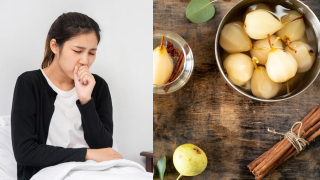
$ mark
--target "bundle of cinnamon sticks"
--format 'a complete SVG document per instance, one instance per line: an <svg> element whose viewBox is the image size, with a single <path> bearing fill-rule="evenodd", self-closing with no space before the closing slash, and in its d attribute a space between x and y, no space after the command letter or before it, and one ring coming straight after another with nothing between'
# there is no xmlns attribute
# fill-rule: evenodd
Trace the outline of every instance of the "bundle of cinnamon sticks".
<svg viewBox="0 0 320 180"><path fill-rule="evenodd" d="M285 138L276 144L269 150L264 153L253 161L247 166L251 172L255 175L255 179L259 180L275 169L284 162L291 157L297 153L296 149L287 138ZM302 125L300 124L294 127L292 131L297 135L298 132L301 125L300 136L309 143L313 140L320 135L320 108L314 107L302 121Z"/></svg>

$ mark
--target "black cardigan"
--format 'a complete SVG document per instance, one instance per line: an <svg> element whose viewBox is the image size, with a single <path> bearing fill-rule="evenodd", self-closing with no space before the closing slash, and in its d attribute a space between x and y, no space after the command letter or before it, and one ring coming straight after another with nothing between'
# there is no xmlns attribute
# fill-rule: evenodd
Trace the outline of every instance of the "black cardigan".
<svg viewBox="0 0 320 180"><path fill-rule="evenodd" d="M36 173L43 168L49 166L71 161L85 161L87 148L65 148L48 145L45 144L48 136L49 126L54 110L54 104L57 93L52 89L43 75L40 69L37 70L28 71L20 75L17 80L14 91L11 115L11 128L13 150L15 158L17 162L17 175L19 180L28 180ZM92 99L82 106L79 100L75 102L80 111L85 140L90 148L94 149L112 147L113 142L112 137L113 132L112 103L108 86L104 79L93 73L96 83L92 93Z"/></svg>

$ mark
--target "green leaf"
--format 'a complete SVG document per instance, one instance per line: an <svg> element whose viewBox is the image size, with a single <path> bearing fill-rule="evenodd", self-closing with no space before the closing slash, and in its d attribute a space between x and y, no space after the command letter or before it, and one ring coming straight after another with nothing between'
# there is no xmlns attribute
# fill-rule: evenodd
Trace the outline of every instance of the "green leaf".
<svg viewBox="0 0 320 180"><path fill-rule="evenodd" d="M205 22L209 20L214 16L215 12L215 8L210 0L191 0L186 9L186 16L191 22L196 23L201 23Z"/></svg>
<svg viewBox="0 0 320 180"><path fill-rule="evenodd" d="M166 157L164 156L160 158L157 163L157 168L159 173L159 177L163 180L164 175L166 167Z"/></svg>

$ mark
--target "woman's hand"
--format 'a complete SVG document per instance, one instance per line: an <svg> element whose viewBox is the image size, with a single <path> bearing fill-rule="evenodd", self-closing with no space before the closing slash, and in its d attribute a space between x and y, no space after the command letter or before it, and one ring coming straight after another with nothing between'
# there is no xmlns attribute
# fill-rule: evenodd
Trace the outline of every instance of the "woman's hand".
<svg viewBox="0 0 320 180"><path fill-rule="evenodd" d="M88 160L93 160L97 162L108 161L110 160L123 159L123 158L118 152L111 148L103 148L101 149L87 149L87 153L85 159Z"/></svg>
<svg viewBox="0 0 320 180"><path fill-rule="evenodd" d="M75 85L79 100L81 104L85 104L91 99L91 95L96 82L93 75L89 72L89 70L87 66L81 66L79 69L78 66L75 66L74 73L74 79Z"/></svg>

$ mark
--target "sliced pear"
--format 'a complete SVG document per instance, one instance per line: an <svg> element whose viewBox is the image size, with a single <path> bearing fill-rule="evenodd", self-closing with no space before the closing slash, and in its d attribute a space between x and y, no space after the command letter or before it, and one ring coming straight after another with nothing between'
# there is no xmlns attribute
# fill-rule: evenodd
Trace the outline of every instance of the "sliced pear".
<svg viewBox="0 0 320 180"><path fill-rule="evenodd" d="M220 46L227 52L230 53L236 53L241 52L248 51L252 48L252 44L250 39L243 29L243 23L239 21L235 22L233 22L225 25L222 30L221 33L219 41Z"/></svg>
<svg viewBox="0 0 320 180"><path fill-rule="evenodd" d="M288 46L284 49L288 52L294 57L297 62L298 66L298 68L297 72L300 73L308 71L312 66L315 60L315 54L312 48L306 43L298 41L295 41L290 44L291 47L296 50L296 52L292 50L288 47Z"/></svg>
<svg viewBox="0 0 320 180"><path fill-rule="evenodd" d="M263 66L259 66L254 70L253 75L251 81L251 86L252 94L259 98L268 99L275 97L278 93L281 87L281 84L273 82L269 77L267 74L266 70Z"/></svg>
<svg viewBox="0 0 320 180"><path fill-rule="evenodd" d="M282 50L278 49L273 49L269 52L268 57L268 59L266 65L266 69L267 73L271 80L277 83L280 83L288 81L290 79L295 76L296 72L297 72L298 66L297 62L291 54Z"/></svg>
<svg viewBox="0 0 320 180"><path fill-rule="evenodd" d="M263 39L267 38L268 34L272 35L273 34L279 30L284 26L276 17L269 12L264 10L258 9L247 14L245 19L244 26L245 31L251 39Z"/></svg>
<svg viewBox="0 0 320 180"><path fill-rule="evenodd" d="M252 57L256 57L259 61L259 64L265 65L267 61L269 52L270 52L271 48L268 42L268 41L267 37L266 39L259 40L253 43L253 49L250 50L250 53ZM273 46L276 48L283 48L283 46L281 40L278 40ZM276 41L277 37L278 36L273 35L271 37L270 35L270 40L273 44Z"/></svg>
<svg viewBox="0 0 320 180"><path fill-rule="evenodd" d="M231 82L236 85L241 86L245 84L251 79L253 72L254 67L250 57L249 56L242 53L233 53L235 54L230 54L225 60L223 64L224 64L224 68L226 69L228 77Z"/></svg>
<svg viewBox="0 0 320 180"><path fill-rule="evenodd" d="M153 52L153 84L165 84L169 79L172 73L173 69L173 64L172 60L170 56L167 52L167 50L164 45L163 46L161 42L161 45L154 49Z"/></svg>
<svg viewBox="0 0 320 180"><path fill-rule="evenodd" d="M297 18L303 16L295 10L286 11L288 12L286 13L288 14L281 19L282 23L287 23L285 26L276 33L282 40L286 42L287 40L287 39L291 42L296 41L300 39L304 36L305 32L305 24L303 18L301 19L296 20L292 22L291 21Z"/></svg>

